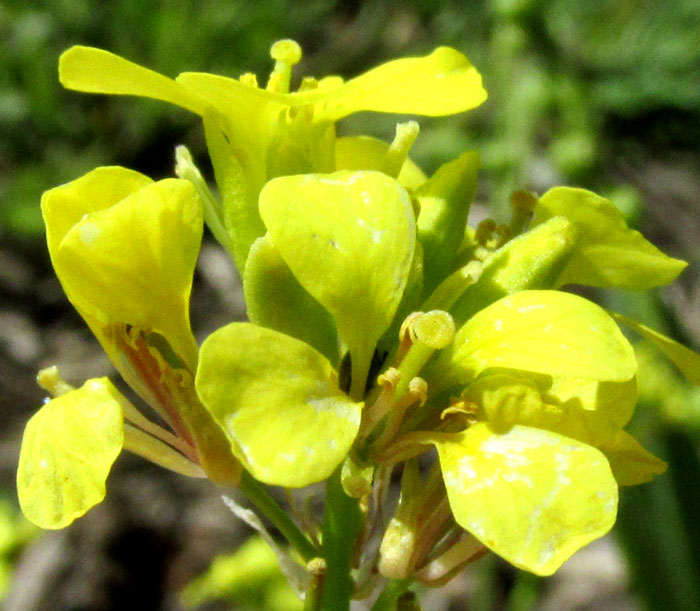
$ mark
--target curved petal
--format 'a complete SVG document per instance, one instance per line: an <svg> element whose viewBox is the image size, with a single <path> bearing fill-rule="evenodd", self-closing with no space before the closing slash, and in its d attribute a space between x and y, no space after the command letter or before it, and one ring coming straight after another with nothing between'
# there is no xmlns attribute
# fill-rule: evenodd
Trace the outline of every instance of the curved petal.
<svg viewBox="0 0 700 611"><path fill-rule="evenodd" d="M250 251L243 280L247 314L250 321L258 325L275 330L303 341L322 353L336 367L338 363L338 340L334 322L328 311L323 308L298 282L267 236L255 241Z"/></svg>
<svg viewBox="0 0 700 611"><path fill-rule="evenodd" d="M471 427L451 440L436 442L450 506L457 522L497 554L516 566L539 575L551 575L577 550L608 532L614 523L617 509L618 489L605 456L594 448L554 433L518 425L502 435L495 433L484 423Z"/></svg>
<svg viewBox="0 0 700 611"><path fill-rule="evenodd" d="M95 93L142 96L169 102L201 115L209 103L195 92L182 86L171 79L149 69L144 68L117 55L101 49L83 46L73 46L62 54L59 60L59 80L65 88L86 92Z"/></svg>
<svg viewBox="0 0 700 611"><path fill-rule="evenodd" d="M103 326L119 323L150 330L165 337L176 354L193 368L196 362L196 346L189 326L189 295L202 232L202 209L196 192L189 180L169 179L145 185L109 207L103 207L100 201L101 189L94 195L86 188L94 185L96 176L80 180L46 193L44 211L46 222L49 228L59 215L65 200L93 202L93 211L85 212L65 234L51 249L53 265L70 300L91 325ZM67 198L55 192L65 188L71 196Z"/></svg>
<svg viewBox="0 0 700 611"><path fill-rule="evenodd" d="M289 95L295 104L314 103L314 116L333 121L357 112L364 111L440 116L462 112L478 106L486 100L487 95L482 85L481 76L464 55L449 47L439 47L427 56L400 59L388 62L334 88L327 88Z"/></svg>
<svg viewBox="0 0 700 611"><path fill-rule="evenodd" d="M572 378L559 378L519 371L509 371L481 376L466 388L461 398L479 406L487 420L496 431L505 431L518 424L552 431L599 448L616 437L633 413L637 396L635 378L624 382L604 382Z"/></svg>
<svg viewBox="0 0 700 611"><path fill-rule="evenodd" d="M620 486L638 485L652 481L655 476L662 474L667 470L668 464L649 452L629 434L620 430L616 436L599 448L605 454L609 462L614 476Z"/></svg>
<svg viewBox="0 0 700 611"><path fill-rule="evenodd" d="M353 382L363 387L375 345L392 320L404 292L415 247L415 219L408 194L396 181L378 172L342 172L326 175L310 175L281 177L268 182L260 194L260 212L268 230L268 236L301 285L334 316L340 338L347 344L352 357Z"/></svg>
<svg viewBox="0 0 700 611"><path fill-rule="evenodd" d="M234 452L253 476L265 483L290 487L302 487L329 477L348 452L359 429L362 403L356 403L338 389L336 374L325 357L303 342L278 332L248 323L232 323L211 334L202 345L195 386L202 402L225 432Z"/></svg>
<svg viewBox="0 0 700 611"><path fill-rule="evenodd" d="M79 178L45 192L41 199L41 208L46 230L49 253L54 258L61 242L70 229L87 214L110 207L143 187L153 183L152 179L136 171L117 166L98 167Z"/></svg>
<svg viewBox="0 0 700 611"><path fill-rule="evenodd" d="M441 353L430 373L429 384L439 388L468 383L483 371L493 367L515 369L557 376L621 382L631 379L636 373L636 362L633 349L610 316L600 307L576 295L555 291L521 291L500 300L477 313L458 331L453 344Z"/></svg>
<svg viewBox="0 0 700 611"><path fill-rule="evenodd" d="M17 478L18 495L22 511L28 519L44 529L64 528L105 498L105 482L113 464L122 449L124 435L122 411L117 391L106 377L87 381L80 389L73 390L48 402L27 423L22 441Z"/></svg>

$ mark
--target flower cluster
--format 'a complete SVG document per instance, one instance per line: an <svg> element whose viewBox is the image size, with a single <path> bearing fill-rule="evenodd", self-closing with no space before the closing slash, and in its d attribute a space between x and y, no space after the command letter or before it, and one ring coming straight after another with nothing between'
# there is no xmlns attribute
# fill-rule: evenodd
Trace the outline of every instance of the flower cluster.
<svg viewBox="0 0 700 611"><path fill-rule="evenodd" d="M542 575L552 574L576 550L606 533L615 521L619 486L647 482L666 467L624 431L635 407L637 361L616 319L653 341L696 383L699 355L635 322L608 312L584 298L559 290L565 284L642 289L671 283L685 267L629 228L613 203L582 189L557 187L542 195L514 192L510 224L468 226L468 211L476 190L479 155L468 151L427 177L407 156L419 130L415 122L399 124L392 144L366 136L337 137L335 123L352 112L367 111L439 116L470 110L487 99L478 73L463 54L442 46L428 56L391 61L345 83L340 77L304 78L298 91L289 93L292 66L301 59L300 47L288 39L272 46L275 67L264 90L251 73L237 79L187 72L172 80L100 49L73 46L60 57L60 78L65 87L87 92L146 96L175 104L201 116L219 195L211 193L185 149L178 148L177 177L157 181L122 167L103 167L45 193L41 202L51 260L65 291L127 383L168 427L147 420L106 378L90 380L76 390L61 380L55 369L43 370L38 380L53 396L26 425L17 484L24 514L44 528L62 528L105 498L105 478L122 447L170 469L229 487L252 481L294 489L325 480L338 481L345 499L359 499L364 527L355 530L348 548L360 549L378 529L384 533L378 555L369 546L355 558L355 592L371 585L374 566L386 577L438 584L489 549L520 568ZM197 347L189 323L189 298L204 222L241 272L249 321L224 325ZM402 465L401 498L387 526L386 494L392 470ZM331 532L323 530L321 548L311 526L301 557L324 556ZM435 448L438 459L425 469L420 457Z"/></svg>

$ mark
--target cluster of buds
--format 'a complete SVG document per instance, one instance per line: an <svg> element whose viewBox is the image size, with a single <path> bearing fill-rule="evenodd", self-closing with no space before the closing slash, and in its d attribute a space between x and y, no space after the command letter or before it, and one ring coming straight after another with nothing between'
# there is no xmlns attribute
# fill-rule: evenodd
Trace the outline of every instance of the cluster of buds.
<svg viewBox="0 0 700 611"><path fill-rule="evenodd" d="M623 430L635 407L637 364L634 351L616 323L621 322L652 341L697 384L700 357L667 337L560 288L569 284L642 290L672 282L686 265L664 254L628 226L613 203L580 188L556 187L540 197L520 190L511 196L511 222L499 225L489 219L472 228L467 220L477 181L479 155L467 151L428 177L408 157L419 128L414 121L399 124L391 144L365 135L337 137L336 121L360 111L439 116L470 110L487 99L479 73L460 52L443 46L427 56L394 60L346 82L339 77L303 78L299 90L289 93L292 66L302 58L300 46L286 39L272 45L275 67L264 90L251 73L237 79L187 72L172 80L98 48L72 47L60 59L60 79L66 87L86 92L145 96L170 102L201 116L218 189L212 193L184 147L177 147L176 177L157 181L122 167L103 167L43 194L42 207L52 263L68 297L99 340L118 372L163 424L148 419L104 377L73 389L52 369L41 372L39 382L52 396L26 426L18 475L19 496L26 517L45 528L63 528L104 498L106 477L122 448L190 477L206 477L223 488L240 487L277 526L308 565L305 588L322 596L368 595L381 577L438 586L489 549L517 567L541 575L550 575L577 550L607 532L615 522L619 486L648 482L666 467ZM249 321L223 325L197 346L189 322L189 298L204 222L231 257L241 274ZM299 488L327 480L325 521L284 518L263 485ZM400 497L393 510L388 500L391 475L401 470Z"/></svg>

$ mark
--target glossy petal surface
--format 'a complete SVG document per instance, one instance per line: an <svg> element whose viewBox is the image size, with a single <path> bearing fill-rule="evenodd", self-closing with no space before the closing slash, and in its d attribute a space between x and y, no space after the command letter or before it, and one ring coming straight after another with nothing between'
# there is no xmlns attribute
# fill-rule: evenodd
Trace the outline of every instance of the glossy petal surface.
<svg viewBox="0 0 700 611"><path fill-rule="evenodd" d="M496 553L518 567L540 575L550 575L577 550L608 532L615 520L617 505L617 485L604 456L596 449L563 436L533 428L518 426L503 434L496 434L484 423L473 426L451 440L436 443L451 508L457 522Z"/></svg>
<svg viewBox="0 0 700 611"><path fill-rule="evenodd" d="M143 181L120 168L101 168L77 180L47 192L42 200L42 208L48 231L49 247L55 269L70 300L92 326L123 323L157 332L166 338L177 355L195 368L196 348L189 324L189 295L202 232L202 209L194 187L186 180L168 179L155 183ZM146 183L141 188L133 189L134 183ZM131 189L123 199L116 198ZM127 185L119 190L122 179Z"/></svg>
<svg viewBox="0 0 700 611"><path fill-rule="evenodd" d="M408 193L394 180L378 172L353 172L341 171L333 174L281 177L267 183L260 195L260 210L271 240L301 285L333 315L340 337L347 345L353 358L353 369L368 367L375 344L392 320L404 291L415 246L415 222Z"/></svg>
<svg viewBox="0 0 700 611"><path fill-rule="evenodd" d="M556 291L522 291L500 300L476 314L458 331L453 345L442 352L431 372L440 387L469 382L484 370L494 367L516 369L557 376L613 381L626 381L636 374L636 362L632 348L608 314L600 307L578 296Z"/></svg>
<svg viewBox="0 0 700 611"><path fill-rule="evenodd" d="M196 381L197 391L203 403L228 436L232 449L247 469L262 482L290 487L301 487L327 478L345 457L358 431L362 404L354 402L338 389L336 375L326 358L306 344L284 334L247 323L232 323L214 332L202 345Z"/></svg>
<svg viewBox="0 0 700 611"><path fill-rule="evenodd" d="M334 121L355 112L369 111L437 116L461 112L475 107L484 102L487 96L480 75L464 55L449 47L440 47L427 56L394 60L381 65L329 91L313 91L294 94L297 102L304 101L315 101L315 113Z"/></svg>

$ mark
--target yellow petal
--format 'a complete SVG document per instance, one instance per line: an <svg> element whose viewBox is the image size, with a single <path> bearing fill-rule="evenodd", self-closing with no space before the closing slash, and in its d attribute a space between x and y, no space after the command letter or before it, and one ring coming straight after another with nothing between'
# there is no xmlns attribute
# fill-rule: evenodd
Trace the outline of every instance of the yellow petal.
<svg viewBox="0 0 700 611"><path fill-rule="evenodd" d="M110 52L92 47L75 46L62 53L59 62L59 80L66 88L85 92L111 94L134 95L166 101L201 115L208 104L205 99L171 79L153 71L142 67Z"/></svg>
<svg viewBox="0 0 700 611"><path fill-rule="evenodd" d="M483 422L448 440L436 443L451 509L458 523L496 553L516 566L539 575L551 575L577 550L608 532L615 521L618 496L617 485L604 455L594 448L563 436L534 428L518 426L503 434L496 434Z"/></svg>
<svg viewBox="0 0 700 611"><path fill-rule="evenodd" d="M80 389L71 391L49 402L29 420L25 429L20 454L17 478L18 495L22 510L27 518L42 528L57 529L65 527L104 499L106 479L115 460L121 451L123 442L123 417L117 391L106 377L87 381Z"/></svg>
<svg viewBox="0 0 700 611"><path fill-rule="evenodd" d="M189 326L189 295L202 232L202 211L195 189L187 180L167 179L141 188L106 209L93 204L94 211L85 213L62 237L58 245L51 248L52 260L58 276L70 300L91 326L123 323L158 333L165 337L176 354L194 369L196 362L196 346ZM87 180L82 179L64 186L70 198L54 190L45 197L45 216L48 227L60 214L61 204L66 201L72 203L71 214L78 210L80 199L99 202L102 192L98 187L94 201L84 186L93 186L94 176Z"/></svg>
<svg viewBox="0 0 700 611"><path fill-rule="evenodd" d="M289 95L297 103L315 103L315 117L336 120L359 111L369 111L432 116L440 116L462 112L482 104L488 96L482 85L481 76L464 55L449 47L440 47L425 57L405 58L387 62L333 89L329 88Z"/></svg>
<svg viewBox="0 0 700 611"><path fill-rule="evenodd" d="M636 371L636 362L632 348L610 316L600 307L576 295L557 291L521 291L500 300L477 313L459 330L452 346L443 351L431 370L428 382L441 388L452 385L469 383L481 372L489 368L510 368L556 376L623 382L633 377Z"/></svg>
<svg viewBox="0 0 700 611"><path fill-rule="evenodd" d="M133 170L117 166L108 166L94 169L78 179L44 192L41 201L41 207L46 230L49 253L54 259L61 241L72 227L86 214L110 207L141 188L153 182L150 178Z"/></svg>

